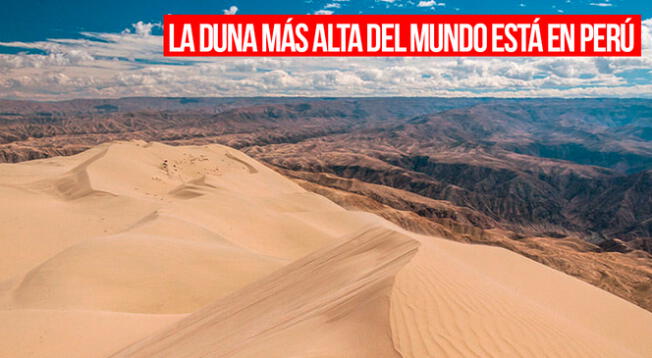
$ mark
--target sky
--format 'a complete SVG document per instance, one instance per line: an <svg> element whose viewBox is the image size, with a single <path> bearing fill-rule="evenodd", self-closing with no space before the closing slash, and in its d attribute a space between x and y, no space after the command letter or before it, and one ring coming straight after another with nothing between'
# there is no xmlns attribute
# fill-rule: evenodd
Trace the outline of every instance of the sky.
<svg viewBox="0 0 652 358"><path fill-rule="evenodd" d="M652 97L652 8L647 1L605 0L510 0L506 1L432 0L343 0L255 1L239 0L137 1L24 1L6 2L0 15L0 98L51 100L65 99L140 96L471 96L516 97ZM410 58L186 58L167 58L162 56L162 15L167 14L225 14L641 14L643 19L643 56L624 58Z"/></svg>

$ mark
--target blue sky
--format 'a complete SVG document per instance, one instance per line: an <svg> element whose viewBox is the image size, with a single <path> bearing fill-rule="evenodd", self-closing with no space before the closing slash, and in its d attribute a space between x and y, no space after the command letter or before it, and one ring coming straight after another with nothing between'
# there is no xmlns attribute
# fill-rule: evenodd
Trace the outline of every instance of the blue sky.
<svg viewBox="0 0 652 358"><path fill-rule="evenodd" d="M94 1L83 0L73 1L40 1L29 0L25 1L8 1L3 4L3 10L0 14L0 41L34 41L54 37L76 37L81 32L87 31L98 32L118 32L136 22L160 22L163 14L216 14L233 5L237 6L239 14L302 14L311 13L323 9L340 14L429 14L433 13L442 14L462 13L467 14L556 14L561 12L569 14L641 14L645 18L652 17L652 8L647 1L603 0L560 0L552 1L518 0L496 1L444 0L436 2L446 4L442 6L417 6L427 4L429 1L372 0L328 1L324 0L294 1L227 1L197 0L175 1L140 1L132 0Z"/></svg>
<svg viewBox="0 0 652 358"><path fill-rule="evenodd" d="M220 1L200 0L178 1L42 1L8 1L0 14L0 98L59 99L81 97L113 97L139 95L228 96L269 95L344 96L402 95L427 96L502 96L506 97L547 96L593 97L597 96L652 97L652 8L647 1L603 0L507 1L431 0L388 0ZM396 58L316 59L271 58L201 59L166 58L161 55L161 22L163 14L220 14L226 11L241 14L305 14L309 13L370 14L642 14L643 20L644 56L635 58L494 58Z"/></svg>

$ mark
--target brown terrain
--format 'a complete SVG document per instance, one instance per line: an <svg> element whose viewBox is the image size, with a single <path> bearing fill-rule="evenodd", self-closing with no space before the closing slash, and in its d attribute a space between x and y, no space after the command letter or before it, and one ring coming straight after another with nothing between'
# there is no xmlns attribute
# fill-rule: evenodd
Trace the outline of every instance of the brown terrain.
<svg viewBox="0 0 652 358"><path fill-rule="evenodd" d="M127 98L112 100L79 100L56 102L0 101L0 161L15 162L78 153L106 141L138 139L180 145L224 144L240 150L294 180L304 188L324 196L347 209L372 212L411 232L444 237L452 240L501 246L606 290L652 311L652 101L635 99L544 99L340 98Z"/></svg>

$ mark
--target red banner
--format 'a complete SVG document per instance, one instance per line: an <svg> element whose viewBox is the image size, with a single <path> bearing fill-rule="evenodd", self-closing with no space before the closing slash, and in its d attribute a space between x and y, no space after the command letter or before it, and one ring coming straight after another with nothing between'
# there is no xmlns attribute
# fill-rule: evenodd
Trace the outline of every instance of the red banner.
<svg viewBox="0 0 652 358"><path fill-rule="evenodd" d="M641 15L636 15L164 15L164 56L171 56L641 56Z"/></svg>

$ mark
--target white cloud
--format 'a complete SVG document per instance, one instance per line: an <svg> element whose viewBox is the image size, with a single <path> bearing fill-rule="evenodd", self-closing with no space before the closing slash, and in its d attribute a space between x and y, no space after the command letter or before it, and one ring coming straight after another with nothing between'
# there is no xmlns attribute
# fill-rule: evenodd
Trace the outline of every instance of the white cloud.
<svg viewBox="0 0 652 358"><path fill-rule="evenodd" d="M238 11L239 10L237 6L233 5L228 8L229 9L224 9L223 12L226 15L235 15Z"/></svg>
<svg viewBox="0 0 652 358"><path fill-rule="evenodd" d="M434 0L431 0L427 1L420 1L417 5L417 7L428 7L441 6L445 6L445 3L438 3Z"/></svg>
<svg viewBox="0 0 652 358"><path fill-rule="evenodd" d="M590 3L591 6L604 7L609 7L613 6L613 4L606 2L602 2L604 3Z"/></svg>
<svg viewBox="0 0 652 358"><path fill-rule="evenodd" d="M125 34L135 33L136 35L143 36L151 36L153 28L161 28L161 23L144 23L143 21L139 21L136 23L132 24L132 29L124 29L122 33Z"/></svg>
<svg viewBox="0 0 652 358"><path fill-rule="evenodd" d="M48 100L87 97L156 96L248 96L271 95L322 96L466 96L535 97L555 96L576 97L617 96L652 96L652 19L643 20L643 57L603 58L415 58L409 57L387 58L309 58L293 57L269 58L166 58L161 55L161 36L150 32L157 24L136 23L128 33L84 33L81 39L55 39L37 42L13 42L0 44L46 52L27 54L0 54L0 98L20 98ZM649 81L628 81L627 73L642 73Z"/></svg>
<svg viewBox="0 0 652 358"><path fill-rule="evenodd" d="M335 8L341 8L341 5L338 3L329 3L324 6L324 9Z"/></svg>
<svg viewBox="0 0 652 358"><path fill-rule="evenodd" d="M334 11L322 9L314 12L315 15L332 15Z"/></svg>
<svg viewBox="0 0 652 358"><path fill-rule="evenodd" d="M151 35L152 29L155 27L161 27L160 23L155 24L149 23L144 23L141 21L136 22L133 26L137 35L146 36L147 36Z"/></svg>

